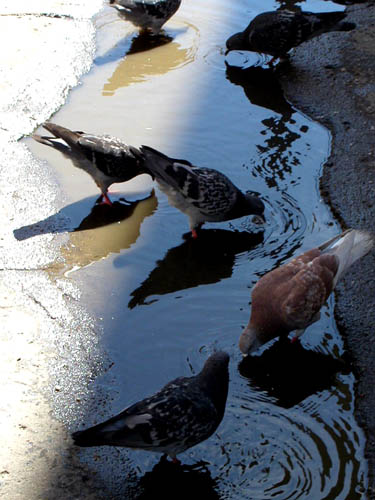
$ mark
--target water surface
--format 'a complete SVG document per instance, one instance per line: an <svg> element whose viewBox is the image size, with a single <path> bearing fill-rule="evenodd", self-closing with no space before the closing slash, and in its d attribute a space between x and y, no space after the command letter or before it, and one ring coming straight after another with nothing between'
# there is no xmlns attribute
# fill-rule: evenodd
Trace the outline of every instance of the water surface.
<svg viewBox="0 0 375 500"><path fill-rule="evenodd" d="M97 16L98 52L92 69L70 96L67 104L51 119L70 128L119 136L135 146L146 144L201 166L214 167L228 175L242 190L260 193L266 205L266 225L258 227L250 217L218 224L206 224L197 242L189 238L187 218L168 204L166 198L146 175L114 187L115 210L95 206L98 189L85 173L73 168L59 153L30 141L33 152L53 164L66 192L66 205L61 210L71 231L69 246L63 250L66 263L62 271L82 286L82 299L102 323L104 345L113 361L112 369L93 385L112 398L97 414L88 414L84 422L69 423L74 429L96 423L155 391L174 377L196 373L215 347L231 353L230 388L225 419L213 437L181 455L182 462L191 464L202 459L208 462L208 469L182 474L172 473L180 490L184 479L191 494L208 490L206 498L255 499L361 499L366 482L366 468L363 457L364 438L353 417L353 377L339 360L344 346L334 323L332 296L322 311L321 320L306 331L300 347L278 342L252 364L242 362L237 346L238 338L249 317L250 289L261 275L300 253L341 231L319 194L319 175L331 148L328 131L296 110L285 100L275 74L256 53L232 53L225 59L225 38L244 28L255 13L280 7L280 3L212 0L184 3L166 27L165 36L146 48L136 31L107 7ZM147 491L166 493L164 465L158 464L159 456L138 451L124 450L107 463L107 449L82 451L82 460L88 462L112 489L114 498L140 498L139 485ZM304 10L333 10L342 8L330 2L311 1L282 3L289 8L303 6ZM124 472L124 459L131 474Z"/></svg>

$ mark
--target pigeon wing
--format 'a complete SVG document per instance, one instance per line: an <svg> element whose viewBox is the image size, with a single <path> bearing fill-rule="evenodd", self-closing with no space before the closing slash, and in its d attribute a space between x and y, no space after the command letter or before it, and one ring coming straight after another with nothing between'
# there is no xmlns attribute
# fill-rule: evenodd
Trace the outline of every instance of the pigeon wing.
<svg viewBox="0 0 375 500"><path fill-rule="evenodd" d="M286 325L288 325L288 330L303 329L308 326L324 304L332 290L333 286L334 278L338 268L338 259L333 255L327 254L323 254L303 266L300 271L281 288L280 315Z"/></svg>
<svg viewBox="0 0 375 500"><path fill-rule="evenodd" d="M118 178L124 181L132 178L136 175L140 173L140 163L136 148L129 146L124 142L116 138L108 136L98 136L86 134L82 134L77 142L80 152L102 172L109 177Z"/></svg>

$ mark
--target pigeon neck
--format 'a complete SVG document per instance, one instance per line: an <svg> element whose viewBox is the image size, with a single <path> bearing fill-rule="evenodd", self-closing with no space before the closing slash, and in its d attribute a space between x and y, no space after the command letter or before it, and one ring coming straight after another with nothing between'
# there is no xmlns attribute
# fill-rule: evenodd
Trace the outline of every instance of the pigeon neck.
<svg viewBox="0 0 375 500"><path fill-rule="evenodd" d="M228 367L222 367L218 371L217 367L212 367L217 369L209 369L203 369L198 376L199 384L201 389L212 401L218 412L222 416L224 413L228 390L229 380Z"/></svg>

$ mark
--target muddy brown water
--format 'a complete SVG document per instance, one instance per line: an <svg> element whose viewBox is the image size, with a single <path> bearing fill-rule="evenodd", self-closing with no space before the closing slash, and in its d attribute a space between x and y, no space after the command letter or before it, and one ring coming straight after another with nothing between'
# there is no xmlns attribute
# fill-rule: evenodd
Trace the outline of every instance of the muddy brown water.
<svg viewBox="0 0 375 500"><path fill-rule="evenodd" d="M226 415L217 432L208 440L181 455L183 463L208 462L206 468L191 471L169 470L157 455L126 449L108 456L106 449L83 450L81 457L112 492L113 498L147 498L172 491L203 494L207 498L270 499L361 499L367 484L364 454L364 438L353 417L353 376L341 360L344 346L333 317L334 297L322 311L321 320L306 331L300 345L276 341L262 356L243 362L237 347L239 333L248 320L251 287L261 275L295 255L335 235L340 229L319 195L319 176L331 144L328 131L293 108L284 98L274 72L266 67L262 58L253 53L232 53L225 58L224 46L227 36L245 27L248 20L260 11L277 8L279 3L209 0L203 3L185 0L177 14L165 27L165 38L146 48L134 29L107 7L97 16L98 49L92 70L71 93L66 104L51 120L74 129L115 135L136 146L145 143L175 157L185 158L198 165L213 167L227 174L242 190L260 193L266 205L266 225L258 226L249 217L219 224L207 224L196 242L189 239L187 218L168 204L166 198L146 175L115 187L114 207L95 206L98 190L87 174L74 168L60 153L27 139L34 155L48 160L56 170L67 199L61 211L70 232L70 244L62 250L67 264L62 271L82 287L82 299L101 323L103 330L102 343L114 363L107 374L94 382L93 389L108 395L109 402L79 421L72 420L70 411L68 425L75 430L101 421L156 390L174 377L196 373L212 350L218 347L231 353L230 386ZM342 7L329 2L303 2L304 10L334 10ZM48 231L49 223L41 221L32 233ZM27 227L18 236L29 237ZM58 413L67 420L62 408Z"/></svg>

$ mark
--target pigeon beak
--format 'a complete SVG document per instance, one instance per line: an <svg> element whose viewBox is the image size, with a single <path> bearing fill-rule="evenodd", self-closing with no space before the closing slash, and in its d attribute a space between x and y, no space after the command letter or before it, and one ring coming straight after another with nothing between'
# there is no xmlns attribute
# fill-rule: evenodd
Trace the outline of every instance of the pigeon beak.
<svg viewBox="0 0 375 500"><path fill-rule="evenodd" d="M226 57L230 51L230 49L227 49L224 54Z"/></svg>

